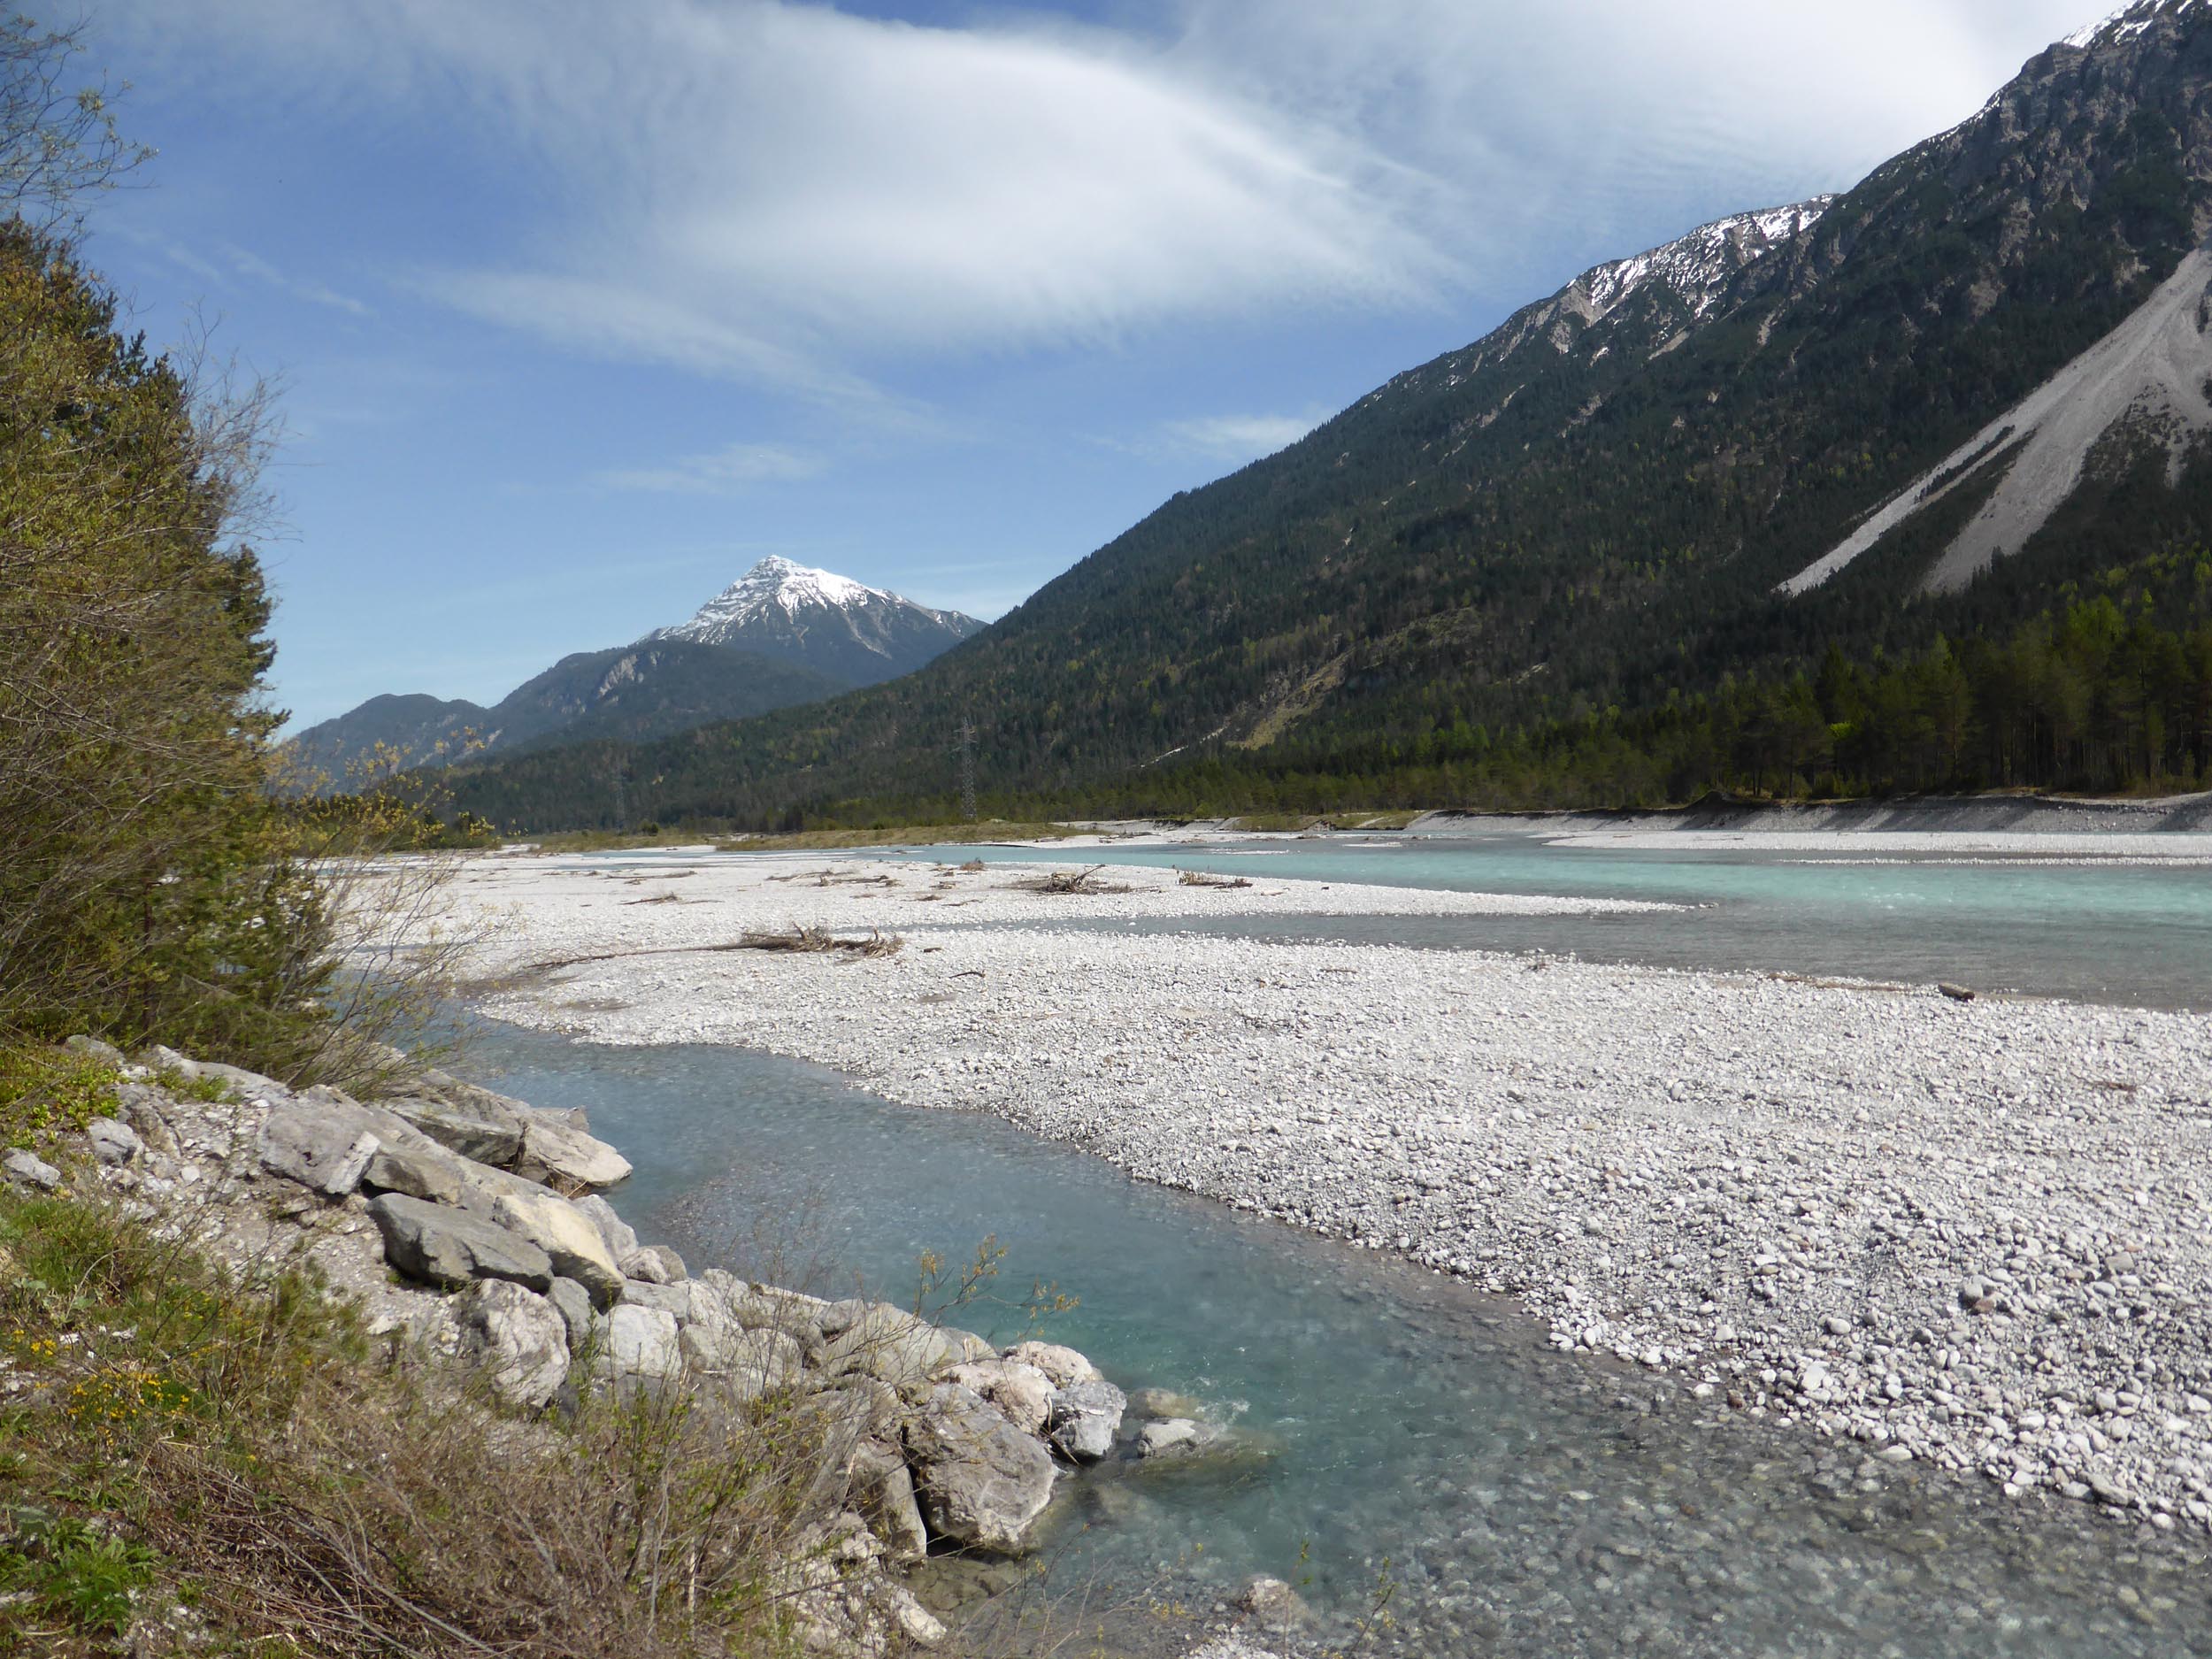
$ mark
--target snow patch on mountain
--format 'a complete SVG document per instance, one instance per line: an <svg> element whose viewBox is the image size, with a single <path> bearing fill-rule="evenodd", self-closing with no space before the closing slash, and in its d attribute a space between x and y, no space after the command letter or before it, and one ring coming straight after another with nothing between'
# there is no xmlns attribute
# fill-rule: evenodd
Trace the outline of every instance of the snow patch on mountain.
<svg viewBox="0 0 2212 1659"><path fill-rule="evenodd" d="M1586 321L1597 322L1655 281L1661 283L1701 319L1737 274L1777 248L1798 239L1816 225L1837 198L1825 195L1805 202L1732 216L1709 223L1661 248L1593 268L1570 285L1568 295L1585 301Z"/></svg>
<svg viewBox="0 0 2212 1659"><path fill-rule="evenodd" d="M656 631L649 638L680 638L717 642L733 630L775 611L788 619L809 609L852 610L874 600L897 605L910 603L832 572L799 565L777 555L760 560L745 576L706 603L687 623Z"/></svg>
<svg viewBox="0 0 2212 1659"><path fill-rule="evenodd" d="M2162 16L2179 17L2201 9L2212 0L2134 0L2099 21L2065 37L2059 44L2082 50L2124 42L2151 29Z"/></svg>

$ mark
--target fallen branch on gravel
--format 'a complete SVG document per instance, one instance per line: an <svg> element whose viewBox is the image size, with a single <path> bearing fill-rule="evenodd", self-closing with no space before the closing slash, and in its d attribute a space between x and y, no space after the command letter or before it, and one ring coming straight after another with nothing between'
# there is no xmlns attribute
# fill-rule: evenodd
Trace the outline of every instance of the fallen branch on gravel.
<svg viewBox="0 0 2212 1659"><path fill-rule="evenodd" d="M872 930L865 938L841 938L819 928L796 927L786 933L749 932L735 941L702 945L670 946L602 953L538 962L520 967L499 983L512 985L530 977L552 973L570 967L662 955L698 954L725 954L745 950L791 953L841 953L854 959L890 956L904 948L904 936Z"/></svg>
<svg viewBox="0 0 2212 1659"><path fill-rule="evenodd" d="M795 927L787 933L747 932L731 949L803 953L844 952L866 958L893 955L903 948L903 937L895 934L886 935L873 929L865 939L841 938L817 927Z"/></svg>
<svg viewBox="0 0 2212 1659"><path fill-rule="evenodd" d="M1253 884L1248 879L1240 877L1230 878L1194 871L1179 871L1179 883L1186 887L1225 889L1249 888Z"/></svg>
<svg viewBox="0 0 2212 1659"><path fill-rule="evenodd" d="M1068 871L1055 872L1015 884L1022 889L1053 895L1072 895L1130 892L1126 885L1103 883L1097 879L1106 865L1098 865L1080 872Z"/></svg>

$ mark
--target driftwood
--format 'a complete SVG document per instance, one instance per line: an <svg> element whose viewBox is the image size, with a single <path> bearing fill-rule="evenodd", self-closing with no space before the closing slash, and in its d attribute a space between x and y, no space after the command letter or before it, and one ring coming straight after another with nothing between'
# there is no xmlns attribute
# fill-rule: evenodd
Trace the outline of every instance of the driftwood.
<svg viewBox="0 0 2212 1659"><path fill-rule="evenodd" d="M1179 871L1179 881L1181 886L1205 888L1229 889L1249 888L1253 884L1248 879L1240 877L1230 878L1194 871Z"/></svg>
<svg viewBox="0 0 2212 1659"><path fill-rule="evenodd" d="M895 953L903 947L903 937L872 929L866 939L840 938L823 928L796 926L787 933L747 932L729 949L797 953L843 953L864 957L886 956Z"/></svg>
<svg viewBox="0 0 2212 1659"><path fill-rule="evenodd" d="M1025 890L1053 895L1067 895L1123 893L1132 891L1126 885L1104 883L1097 879L1107 866L1098 865L1080 872L1057 871L1016 884Z"/></svg>

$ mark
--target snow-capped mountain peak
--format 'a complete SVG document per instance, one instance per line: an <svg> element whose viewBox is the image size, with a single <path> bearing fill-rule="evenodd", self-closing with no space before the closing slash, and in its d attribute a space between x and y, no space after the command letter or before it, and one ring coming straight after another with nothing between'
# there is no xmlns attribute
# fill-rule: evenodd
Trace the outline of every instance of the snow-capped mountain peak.
<svg viewBox="0 0 2212 1659"><path fill-rule="evenodd" d="M805 566L776 555L761 559L742 578L703 605L687 624L659 631L654 637L701 638L742 624L772 609L789 618L808 608L846 609L865 604L871 598L894 601L896 597L829 571Z"/></svg>
<svg viewBox="0 0 2212 1659"><path fill-rule="evenodd" d="M761 560L683 624L654 632L648 641L679 640L752 650L832 673L856 684L870 684L909 672L983 626L958 612L936 611L840 574L772 556Z"/></svg>
<svg viewBox="0 0 2212 1659"><path fill-rule="evenodd" d="M2132 0L2099 21L2065 37L2061 45L2084 50L2102 44L2111 44L2131 38L2151 28L2162 15L2177 17L2203 8L2208 0Z"/></svg>

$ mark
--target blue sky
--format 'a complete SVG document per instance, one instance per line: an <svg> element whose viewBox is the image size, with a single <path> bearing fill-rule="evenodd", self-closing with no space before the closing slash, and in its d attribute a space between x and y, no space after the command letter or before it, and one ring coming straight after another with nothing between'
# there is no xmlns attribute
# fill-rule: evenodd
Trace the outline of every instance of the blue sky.
<svg viewBox="0 0 2212 1659"><path fill-rule="evenodd" d="M281 382L288 434L272 472L283 527L265 543L279 591L279 700L311 722L386 690L492 700L566 652L612 645L680 618L771 551L992 618L1171 495L1271 451L1396 373L1465 342L1590 265L1662 242L1708 219L1849 184L1885 156L1966 117L2036 49L2089 19L2079 4L2027 0L1567 0L1540 7L1495 0L1137 0L1053 6L798 5L757 0L91 0L95 67L127 82L126 130L161 150L136 183L96 205L91 256L162 342L211 324L215 349Z"/></svg>

